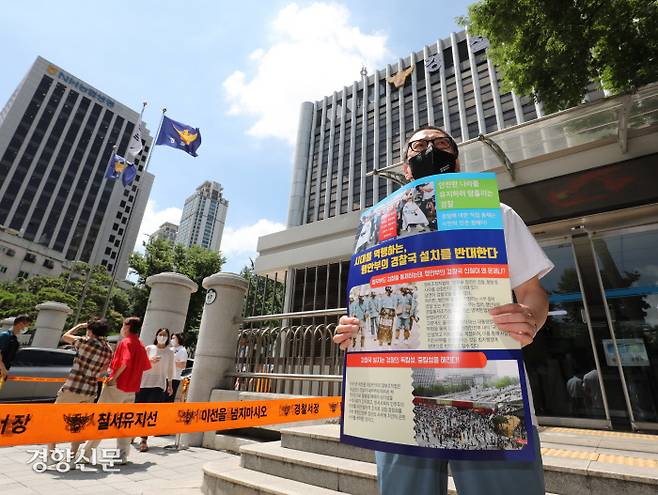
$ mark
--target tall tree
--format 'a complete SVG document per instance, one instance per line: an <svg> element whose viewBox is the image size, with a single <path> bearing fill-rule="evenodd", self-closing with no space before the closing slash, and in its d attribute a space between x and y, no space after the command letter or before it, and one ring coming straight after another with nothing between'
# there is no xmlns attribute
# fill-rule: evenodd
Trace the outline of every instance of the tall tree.
<svg viewBox="0 0 658 495"><path fill-rule="evenodd" d="M245 316L252 316L282 313L284 308L285 286L282 280L275 280L262 276L256 274L253 260L250 259L250 263L242 269L240 273L248 282L248 291L244 311Z"/></svg>
<svg viewBox="0 0 658 495"><path fill-rule="evenodd" d="M489 56L496 64L504 79L503 88L522 94L533 95L542 102L548 113L580 104L587 91L587 85L593 81L600 81L604 88L614 93L620 93L658 80L658 2L647 0L482 0L468 7L468 16L457 20L468 28L471 34L486 37L490 42Z"/></svg>
<svg viewBox="0 0 658 495"><path fill-rule="evenodd" d="M137 285L129 292L133 302L133 308L136 314L143 315L146 309L150 289L146 286L145 282L148 277L162 272L176 272L185 275L198 284L200 289L191 296L185 325L189 329L198 329L203 309L205 294L201 284L204 278L220 271L226 260L220 253L195 246L189 248L179 245L175 245L168 241L162 239L158 239L146 244L145 254L133 253L130 258L129 265L138 275Z"/></svg>
<svg viewBox="0 0 658 495"><path fill-rule="evenodd" d="M71 271L63 273L56 277L46 276L34 276L27 279L20 279L0 283L0 319L22 313L26 313L36 316L36 305L46 301L53 301L65 303L71 308L72 312L66 321L66 326L73 326L77 315L80 322L99 316L102 312L110 283L110 277L106 269L100 266L92 266L85 263L77 262L72 264ZM115 287L112 292L107 318L112 330L119 331L123 317L131 313L131 308L128 295L121 287Z"/></svg>

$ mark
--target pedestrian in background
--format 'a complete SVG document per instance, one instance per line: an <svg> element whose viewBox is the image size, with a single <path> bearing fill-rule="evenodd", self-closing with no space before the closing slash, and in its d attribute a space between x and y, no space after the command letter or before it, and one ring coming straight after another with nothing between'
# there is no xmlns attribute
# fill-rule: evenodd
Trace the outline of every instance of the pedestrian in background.
<svg viewBox="0 0 658 495"><path fill-rule="evenodd" d="M187 367L188 353L185 347L185 341L182 333L178 333L171 336L171 347L174 353L174 374L172 382L173 393L169 396L167 396L167 402L174 402L182 377L182 371Z"/></svg>
<svg viewBox="0 0 658 495"><path fill-rule="evenodd" d="M121 331L122 339L119 343L110 364L111 372L103 387L98 403L135 403L135 394L140 390L143 373L152 367L144 346L138 337L141 329L141 321L139 317L130 317L125 319ZM117 447L120 457L118 464L122 465L127 463L130 441L129 437L117 438ZM99 446L100 440L90 440L84 446L84 458L91 460L92 450Z"/></svg>
<svg viewBox="0 0 658 495"><path fill-rule="evenodd" d="M32 318L26 314L22 314L15 317L12 329L4 332L0 333L0 383L0 389L2 384L7 379L9 370L20 346L17 336L25 332L32 322Z"/></svg>
<svg viewBox="0 0 658 495"><path fill-rule="evenodd" d="M173 396L172 380L174 375L174 351L169 347L170 339L170 331L166 328L160 328L157 332L153 344L146 347L146 351L151 365L151 368L143 373L140 389L135 398L135 403L161 403L167 401L167 396ZM148 451L147 436L142 436L139 448L140 452L144 452Z"/></svg>
<svg viewBox="0 0 658 495"><path fill-rule="evenodd" d="M105 319L97 319L76 325L67 331L62 337L62 341L72 345L76 352L72 367L67 378L57 394L55 403L93 403L96 397L98 380L107 370L112 360L112 351L105 338L109 329ZM73 442L71 449L72 459L75 460L81 442ZM55 444L51 443L47 446L51 461ZM75 334L84 331L84 336Z"/></svg>

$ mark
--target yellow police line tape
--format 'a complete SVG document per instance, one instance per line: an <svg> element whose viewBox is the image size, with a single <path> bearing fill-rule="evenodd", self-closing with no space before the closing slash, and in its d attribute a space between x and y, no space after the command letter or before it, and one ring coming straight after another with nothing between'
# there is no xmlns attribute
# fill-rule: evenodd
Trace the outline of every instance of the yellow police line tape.
<svg viewBox="0 0 658 495"><path fill-rule="evenodd" d="M17 376L8 376L5 381L29 382L63 382L67 379L64 377L39 377ZM103 381L100 378L99 381Z"/></svg>
<svg viewBox="0 0 658 495"><path fill-rule="evenodd" d="M338 417L341 413L341 396L285 399L223 402L112 404L0 404L0 446L11 446L121 437L132 437L223 430Z"/></svg>

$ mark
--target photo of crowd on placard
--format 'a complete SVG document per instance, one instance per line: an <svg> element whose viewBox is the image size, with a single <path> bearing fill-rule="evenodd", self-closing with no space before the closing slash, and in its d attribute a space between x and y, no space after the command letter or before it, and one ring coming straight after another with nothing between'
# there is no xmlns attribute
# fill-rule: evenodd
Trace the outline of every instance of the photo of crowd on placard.
<svg viewBox="0 0 658 495"><path fill-rule="evenodd" d="M410 187L404 188L389 201L367 211L361 216L360 225L357 231L355 247L355 253L366 250L386 240L401 237L437 230L437 218L435 194L435 183L433 181Z"/></svg>
<svg viewBox="0 0 658 495"><path fill-rule="evenodd" d="M360 286L353 287L349 296L349 315L360 320L359 330L348 350L356 351L367 350L386 350L417 349L420 344L420 332L417 296L418 288L415 284L396 285L373 289L368 284Z"/></svg>
<svg viewBox="0 0 658 495"><path fill-rule="evenodd" d="M412 370L414 392L414 427L416 443L421 447L468 450L518 450L526 446L528 437L517 361L496 361L490 360L484 369L456 369L416 368Z"/></svg>

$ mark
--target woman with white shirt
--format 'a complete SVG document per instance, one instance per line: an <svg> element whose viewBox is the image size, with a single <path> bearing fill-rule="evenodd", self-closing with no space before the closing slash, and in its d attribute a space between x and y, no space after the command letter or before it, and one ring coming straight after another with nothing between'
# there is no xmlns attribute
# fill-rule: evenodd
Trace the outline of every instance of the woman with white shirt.
<svg viewBox="0 0 658 495"><path fill-rule="evenodd" d="M174 353L174 374L172 382L173 382L173 393L165 399L168 402L174 402L182 377L182 371L187 367L188 354L185 345L184 337L182 333L178 333L171 336L171 348Z"/></svg>
<svg viewBox="0 0 658 495"><path fill-rule="evenodd" d="M173 391L172 384L172 380L174 376L174 352L169 346L170 334L168 329L164 328L160 328L157 332L154 340L154 344L146 346L146 350L151 364L151 368L143 373L139 392L137 392L135 399L135 403L161 403L166 401L168 395L172 395ZM148 452L147 437L142 437L139 448L140 452Z"/></svg>

